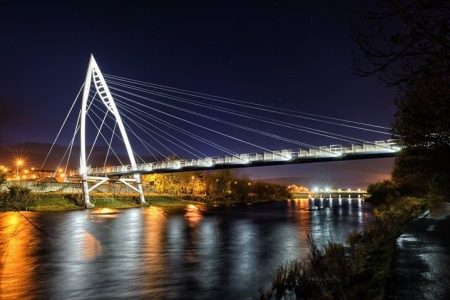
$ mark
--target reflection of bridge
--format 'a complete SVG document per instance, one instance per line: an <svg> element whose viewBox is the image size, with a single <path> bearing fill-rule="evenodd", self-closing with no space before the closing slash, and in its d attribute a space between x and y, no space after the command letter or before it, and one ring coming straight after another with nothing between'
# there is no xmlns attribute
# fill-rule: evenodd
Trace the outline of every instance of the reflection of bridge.
<svg viewBox="0 0 450 300"><path fill-rule="evenodd" d="M386 137L391 135L388 127L315 114L228 98L159 85L111 75L102 74L93 56L91 56L85 81L70 109L44 161L43 167L70 116L77 100L81 96L81 110L78 116L72 138L57 168L66 162L63 174L67 174L76 135L79 133L80 159L78 172L83 184L83 192L86 207L92 207L89 193L113 177L139 194L141 203L145 203L140 174L192 171L331 161L391 157L400 149L394 140L372 141L336 132L335 129L357 130L366 134ZM312 135L331 140L331 146L318 146L298 140L299 132L305 135ZM107 152L103 161L103 166L91 168L88 162L100 145L100 151ZM276 140L276 145L287 144L292 150L270 150L265 143L260 143L262 137L271 141ZM252 153L240 154L230 148L237 146L255 149ZM136 153L137 146L153 157L151 163ZM333 126L333 131L311 127L310 122ZM218 156L209 156L204 152L207 147L224 154ZM87 128L93 126L96 130L95 137L90 138ZM210 136L220 136L221 143L211 140ZM123 163L123 153L126 153L128 163ZM180 158L180 151L184 153L183 157L193 157L189 159ZM133 150L129 134L135 141ZM122 152L116 148L118 144L123 145ZM298 121L306 121L307 125L300 125ZM116 166L110 166L113 158ZM89 138L91 146L86 146ZM179 149L174 151L172 147Z"/></svg>

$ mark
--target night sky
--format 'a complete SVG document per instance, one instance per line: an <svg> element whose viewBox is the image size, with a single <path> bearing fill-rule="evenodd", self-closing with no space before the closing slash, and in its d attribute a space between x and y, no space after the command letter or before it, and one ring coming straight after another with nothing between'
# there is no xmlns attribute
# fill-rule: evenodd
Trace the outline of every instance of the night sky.
<svg viewBox="0 0 450 300"><path fill-rule="evenodd" d="M211 1L145 1L130 1L119 4L109 1L103 6L92 2L88 5L66 1L59 3L11 1L0 5L0 144L2 148L0 161L7 161L14 155L42 152L46 145L34 146L29 143L51 143L84 78L90 53L94 54L103 72L160 84L265 104L386 126L390 125L394 111L395 91L387 88L376 78L360 78L352 74L352 51L356 46L351 38L349 18L358 16L356 1L274 1L269 3L229 1L218 4ZM282 182L312 184L324 182L335 186L360 185L388 176L392 163L392 159L329 163L243 169L237 173L263 179L283 177ZM305 136L297 138L319 145L331 143L327 140ZM389 137L376 135L362 135L369 140L384 139ZM255 142L275 147L271 142L255 137ZM71 137L67 133L59 143L65 146ZM237 152L249 150L236 144L232 145ZM220 143L220 138L207 134L207 138ZM340 133L356 135L344 128Z"/></svg>

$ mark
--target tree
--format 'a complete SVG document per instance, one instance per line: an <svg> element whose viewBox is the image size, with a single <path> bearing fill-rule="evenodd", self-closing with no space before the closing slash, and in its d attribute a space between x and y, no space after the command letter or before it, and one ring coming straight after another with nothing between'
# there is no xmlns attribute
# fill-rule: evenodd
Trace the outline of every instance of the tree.
<svg viewBox="0 0 450 300"><path fill-rule="evenodd" d="M378 75L380 79L391 86L397 86L400 91L393 127L394 138L398 138L404 148L397 157L392 175L394 181L403 193L422 196L430 193L442 195L450 195L450 161L448 157L450 150L450 2L440 0L378 0L373 8L367 3L363 8L366 25L353 26L353 35L364 58L363 62L355 56L354 71L361 76Z"/></svg>
<svg viewBox="0 0 450 300"><path fill-rule="evenodd" d="M359 46L360 55L354 55L354 72L361 76L378 75L380 79L391 86L407 86L412 83L428 78L448 78L450 69L450 2L445 0L377 0L373 6L367 1L361 6L362 20L352 20L353 38Z"/></svg>
<svg viewBox="0 0 450 300"><path fill-rule="evenodd" d="M213 198L219 199L223 199L229 194L231 182L235 179L234 178L230 170L219 170L217 171L208 172L204 174L204 180L206 187L206 193L208 197Z"/></svg>
<svg viewBox="0 0 450 300"><path fill-rule="evenodd" d="M439 77L428 77L415 84L410 86L402 95L397 104L397 110L393 127L393 133L399 137L404 146L411 148L425 148L430 150L450 147L450 79Z"/></svg>
<svg viewBox="0 0 450 300"><path fill-rule="evenodd" d="M396 196L396 190L397 188L394 183L390 180L382 180L384 181L377 182L369 185L367 189L367 191L370 195L370 203L377 205L378 205L387 201L388 201L391 196Z"/></svg>
<svg viewBox="0 0 450 300"><path fill-rule="evenodd" d="M0 185L4 183L5 181L6 183L6 177L5 173L0 173Z"/></svg>

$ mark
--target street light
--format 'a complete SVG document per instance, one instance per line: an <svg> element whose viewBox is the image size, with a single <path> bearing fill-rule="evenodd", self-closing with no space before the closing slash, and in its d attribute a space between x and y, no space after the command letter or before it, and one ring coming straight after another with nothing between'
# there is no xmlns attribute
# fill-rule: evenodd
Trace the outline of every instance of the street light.
<svg viewBox="0 0 450 300"><path fill-rule="evenodd" d="M17 159L16 162L16 175L18 175L18 173L19 167L23 165L24 161L21 159Z"/></svg>

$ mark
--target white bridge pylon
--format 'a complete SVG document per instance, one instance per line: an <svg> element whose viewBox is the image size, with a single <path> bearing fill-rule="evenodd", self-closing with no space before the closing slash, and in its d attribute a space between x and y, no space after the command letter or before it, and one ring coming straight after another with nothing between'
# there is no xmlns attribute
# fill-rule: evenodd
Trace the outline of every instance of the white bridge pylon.
<svg viewBox="0 0 450 300"><path fill-rule="evenodd" d="M81 113L80 132L80 174L82 179L84 202L86 208L93 208L94 206L90 199L89 193L102 184L110 180L108 176L89 176L88 172L86 156L86 120L88 100L92 82L94 82L96 91L103 103L115 118L127 152L132 170L138 171L135 158L121 117L114 100L95 59L93 55L91 54L83 90ZM118 180L139 194L141 204L146 203L144 196L141 179L141 174L137 172L133 174L133 178L122 178ZM89 182L94 184L89 188ZM137 184L134 187L133 183Z"/></svg>

